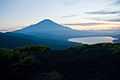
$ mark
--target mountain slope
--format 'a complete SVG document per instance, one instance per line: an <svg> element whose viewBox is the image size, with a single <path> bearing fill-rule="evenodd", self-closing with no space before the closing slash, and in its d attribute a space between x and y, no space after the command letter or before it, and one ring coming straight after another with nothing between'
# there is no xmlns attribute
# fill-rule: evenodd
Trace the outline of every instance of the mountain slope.
<svg viewBox="0 0 120 80"><path fill-rule="evenodd" d="M103 35L105 36L106 34L105 33L101 33L96 31L97 32L93 31L84 31L74 30L70 28L66 27L56 23L51 20L47 19L44 20L36 24L28 26L28 27L18 30L11 32L5 34L9 35L12 35L13 36L26 38L30 40L34 40L39 42L38 45L43 44L41 45L46 45L50 46L54 49L63 49L67 48L71 46L79 45L81 44L69 42L68 40L69 38L78 37L86 37ZM108 34L107 35L108 37Z"/></svg>
<svg viewBox="0 0 120 80"><path fill-rule="evenodd" d="M29 45L44 45L49 46L53 49L64 49L69 47L72 46L79 45L77 43L67 42L69 41L63 40L54 40L56 39L52 40L54 39L49 39L42 37L43 38L28 35L24 34L13 33L9 32L11 33L0 33L0 48L13 48Z"/></svg>
<svg viewBox="0 0 120 80"><path fill-rule="evenodd" d="M13 48L27 45L35 45L36 43L36 45L40 42L33 40L21 37L10 35L5 34L7 33L0 33L0 47L3 48Z"/></svg>
<svg viewBox="0 0 120 80"><path fill-rule="evenodd" d="M18 30L11 32L10 32L6 34L11 35L19 37L19 36L26 37L30 39L36 40L40 42L40 44L45 45L51 46L53 49L64 49L70 46L74 46L79 44L77 43L73 43L68 41L68 38L71 37L72 34L72 37L75 32L76 34L76 30L72 30L71 28L65 27L54 22L48 19L46 19L38 23L27 27L20 30ZM74 33L72 32L75 31ZM27 36L24 36L25 35Z"/></svg>
<svg viewBox="0 0 120 80"><path fill-rule="evenodd" d="M46 35L47 35L52 38L56 38L54 37L60 38L58 37L64 38L68 38L66 39L73 37L80 37L91 36L106 35L111 35L107 33L102 32L104 33L97 31L92 31L88 30L90 31L80 30L74 30L68 27L63 26L52 21L53 20L46 19L36 24L28 26L28 27L18 30L12 32L17 33L19 33L31 35L39 37L43 37L42 36L46 37Z"/></svg>
<svg viewBox="0 0 120 80"><path fill-rule="evenodd" d="M67 38L81 36L79 37L83 36L96 35L97 35L97 33L89 31L84 31L74 30L70 28L66 27L56 23L51 20L47 19L44 20L36 24L28 26L28 27L18 30L12 32L16 33L20 33L25 34L32 35L40 37L46 35L44 36L48 35L50 37L54 36L55 37L59 36L59 37L63 38L61 37Z"/></svg>
<svg viewBox="0 0 120 80"><path fill-rule="evenodd" d="M28 34L41 33L45 33L54 34L58 34L60 32L68 31L72 31L72 29L58 24L48 19L46 19L36 24L32 25L29 26L20 30L14 31L16 33L21 33Z"/></svg>

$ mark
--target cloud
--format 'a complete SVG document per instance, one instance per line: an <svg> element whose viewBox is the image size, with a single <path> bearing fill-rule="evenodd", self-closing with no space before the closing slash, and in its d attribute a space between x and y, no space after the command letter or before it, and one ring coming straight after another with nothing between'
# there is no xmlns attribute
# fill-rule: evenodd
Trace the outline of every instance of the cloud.
<svg viewBox="0 0 120 80"><path fill-rule="evenodd" d="M116 0L115 3L116 4L120 4L120 0Z"/></svg>
<svg viewBox="0 0 120 80"><path fill-rule="evenodd" d="M107 21L118 22L120 22L120 19L113 19L109 20L105 20Z"/></svg>
<svg viewBox="0 0 120 80"><path fill-rule="evenodd" d="M88 18L90 19L100 21L109 21L116 22L120 22L120 17L116 18L110 19L98 18Z"/></svg>
<svg viewBox="0 0 120 80"><path fill-rule="evenodd" d="M0 32L4 32L3 33L8 31L8 29L0 29Z"/></svg>
<svg viewBox="0 0 120 80"><path fill-rule="evenodd" d="M8 31L8 29L0 29L0 31Z"/></svg>
<svg viewBox="0 0 120 80"><path fill-rule="evenodd" d="M64 4L70 5L77 4L81 1L79 0L63 0Z"/></svg>
<svg viewBox="0 0 120 80"><path fill-rule="evenodd" d="M77 15L78 14L74 15L63 16L60 18L69 18L79 16Z"/></svg>
<svg viewBox="0 0 120 80"><path fill-rule="evenodd" d="M98 14L102 15L113 14L119 14L120 12L120 11L97 11L95 12L85 12L88 14Z"/></svg>
<svg viewBox="0 0 120 80"><path fill-rule="evenodd" d="M88 26L99 25L103 25L105 23L78 23L76 24L65 24L63 25L68 25L73 26L71 25L83 26Z"/></svg>
<svg viewBox="0 0 120 80"><path fill-rule="evenodd" d="M101 21L114 22L120 22L120 17L116 18L110 18L112 19L108 18L107 19L103 18L87 18L91 20ZM120 25L120 24L119 23L119 25Z"/></svg>
<svg viewBox="0 0 120 80"><path fill-rule="evenodd" d="M21 29L26 27L22 26L19 26L21 27L9 27L5 29L4 27L4 29L0 29L0 32L8 32Z"/></svg>

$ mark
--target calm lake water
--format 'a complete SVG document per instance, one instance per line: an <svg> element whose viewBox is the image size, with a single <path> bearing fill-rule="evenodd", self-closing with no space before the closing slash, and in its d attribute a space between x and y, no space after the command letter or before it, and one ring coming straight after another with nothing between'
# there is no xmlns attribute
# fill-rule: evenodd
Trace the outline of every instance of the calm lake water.
<svg viewBox="0 0 120 80"><path fill-rule="evenodd" d="M113 43L113 40L116 40L118 38L108 37L85 37L83 38L72 38L68 39L68 41L73 42L85 44L90 44L103 43Z"/></svg>

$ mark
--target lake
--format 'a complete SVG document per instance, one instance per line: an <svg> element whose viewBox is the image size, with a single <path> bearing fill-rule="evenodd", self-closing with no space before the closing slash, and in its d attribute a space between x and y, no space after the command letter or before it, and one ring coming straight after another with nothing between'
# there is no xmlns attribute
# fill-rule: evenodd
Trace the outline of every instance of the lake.
<svg viewBox="0 0 120 80"><path fill-rule="evenodd" d="M82 38L72 38L68 39L68 41L73 42L85 44L90 44L103 43L113 43L113 40L117 40L117 38L109 37L84 37Z"/></svg>

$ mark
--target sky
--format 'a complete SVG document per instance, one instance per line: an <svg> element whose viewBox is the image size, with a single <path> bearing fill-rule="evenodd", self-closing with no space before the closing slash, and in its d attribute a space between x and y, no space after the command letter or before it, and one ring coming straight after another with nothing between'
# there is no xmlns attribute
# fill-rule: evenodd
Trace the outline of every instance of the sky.
<svg viewBox="0 0 120 80"><path fill-rule="evenodd" d="M50 19L62 25L67 26L73 29L82 30L101 30L116 29L120 29L120 0L0 0L0 32L3 32L15 30L23 28L32 24L35 24L45 19Z"/></svg>

